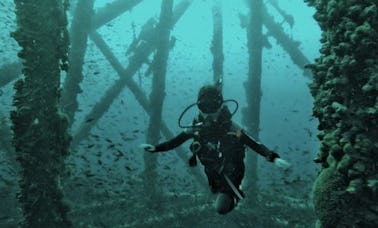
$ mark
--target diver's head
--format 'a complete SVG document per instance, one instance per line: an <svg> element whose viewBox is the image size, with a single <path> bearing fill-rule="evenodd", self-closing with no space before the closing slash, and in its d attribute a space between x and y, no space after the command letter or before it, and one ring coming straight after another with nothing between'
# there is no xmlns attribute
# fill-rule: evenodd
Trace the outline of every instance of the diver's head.
<svg viewBox="0 0 378 228"><path fill-rule="evenodd" d="M218 87L211 85L208 85L204 86L199 90L197 104L198 107L201 112L207 114L215 113L221 108L223 101L223 97L221 91Z"/></svg>

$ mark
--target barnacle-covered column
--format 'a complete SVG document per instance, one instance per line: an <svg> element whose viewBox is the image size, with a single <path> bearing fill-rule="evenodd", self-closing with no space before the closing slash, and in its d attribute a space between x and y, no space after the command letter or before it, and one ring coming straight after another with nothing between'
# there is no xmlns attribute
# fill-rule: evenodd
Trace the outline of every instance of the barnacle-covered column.
<svg viewBox="0 0 378 228"><path fill-rule="evenodd" d="M22 48L18 55L23 61L23 78L17 81L14 87L16 91L13 101L16 109L11 113L14 135L13 142L15 147L16 155L21 167L20 192L17 197L22 205L24 217L23 227L70 227L71 223L67 218L68 207L62 201L62 191L60 185L60 177L64 168L64 158L68 153L69 136L67 132L68 122L59 110L60 82L60 69L67 70L67 59L68 37L66 28L67 22L65 13L68 5L67 1L61 0L15 0L17 21L17 30L12 34Z"/></svg>
<svg viewBox="0 0 378 228"><path fill-rule="evenodd" d="M377 195L378 185L378 95L378 4L376 0L355 1L337 1L309 0L309 5L314 6L317 11L315 17L323 31L321 39L322 47L320 51L321 55L311 67L314 73L314 80L310 87L315 99L313 113L319 120L319 127L320 132L318 136L321 141L321 147L317 161L322 163L322 169L314 187L314 204L320 227L378 227L378 199Z"/></svg>

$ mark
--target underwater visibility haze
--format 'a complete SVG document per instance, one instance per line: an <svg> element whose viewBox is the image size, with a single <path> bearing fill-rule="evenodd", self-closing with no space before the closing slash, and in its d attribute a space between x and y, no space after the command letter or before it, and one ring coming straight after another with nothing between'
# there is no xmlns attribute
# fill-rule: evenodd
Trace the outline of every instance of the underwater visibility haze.
<svg viewBox="0 0 378 228"><path fill-rule="evenodd" d="M371 0L359 1L281 0L34 0L1 0L0 5L0 58L0 227L287 227L378 227L377 189L378 185L377 163L378 139L378 2ZM235 123L241 129L231 133L242 141L244 132L258 143L245 151L245 174L240 186L226 172L227 166L218 168L219 176L235 201L227 213L217 213L217 195L212 193L215 184L206 175L210 171L203 166L206 162L198 151L211 147L201 140L208 116L219 122L219 110L227 106ZM188 131L192 128L194 140L186 141L178 147L163 153L150 153L165 147L160 144ZM223 95L216 107L212 102L202 104L200 89L207 85L215 85ZM229 147L231 160L235 158L235 147ZM281 168L278 161L289 162L289 167ZM229 168L233 170L244 170L244 166ZM223 142L216 140L216 148Z"/></svg>

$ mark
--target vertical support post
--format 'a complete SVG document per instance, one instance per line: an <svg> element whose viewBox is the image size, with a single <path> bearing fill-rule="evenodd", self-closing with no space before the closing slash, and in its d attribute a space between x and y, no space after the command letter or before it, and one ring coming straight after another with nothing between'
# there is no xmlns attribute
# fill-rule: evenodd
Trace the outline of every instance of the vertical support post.
<svg viewBox="0 0 378 228"><path fill-rule="evenodd" d="M376 1L333 1L309 0L309 5L314 6L317 11L314 16L322 30L320 57L310 67L314 74L314 80L310 86L311 92L314 98L313 114L319 119L319 132L318 137L321 141L321 145L317 161L322 164L322 168L314 185L313 196L315 212L318 218L317 227L378 227L377 193L378 185L377 176L378 162L378 101L377 97L378 91L378 23L377 10L378 6Z"/></svg>
<svg viewBox="0 0 378 228"><path fill-rule="evenodd" d="M263 40L262 28L263 24L261 11L262 9L262 0L249 0L248 4L250 11L250 17L247 29L247 37L249 60L249 67L248 78L244 85L247 98L247 107L243 109L243 115L242 120L244 125L247 126L247 130L255 140L259 138L260 109L261 95L261 76ZM253 153L247 153L246 158L247 158L246 173L246 183L251 186L251 192L247 193L251 196L249 198L252 202L256 200L256 196L258 191L257 186L257 155Z"/></svg>
<svg viewBox="0 0 378 228"><path fill-rule="evenodd" d="M162 2L160 18L157 29L157 51L152 64L153 77L152 82L152 91L150 95L150 101L151 113L147 136L147 141L153 144L157 144L160 138L160 134L162 123L162 109L165 96L165 83L167 63L168 62L170 33L173 23L172 13L173 9L173 0L166 0ZM151 156L151 154L145 154L144 158L146 165L145 180L144 182L146 185L145 191L151 195L154 195L154 185L156 178L156 156Z"/></svg>
<svg viewBox="0 0 378 228"><path fill-rule="evenodd" d="M62 106L67 114L70 122L72 124L74 120L74 115L77 110L79 105L77 99L78 94L81 93L80 83L82 82L83 78L82 70L84 63L84 58L86 51L87 45L88 35L91 29L91 22L93 11L94 0L79 0L76 6L71 28L70 35L70 39L71 45L68 57L69 58L70 66L68 70L67 75L65 79L64 88L62 95Z"/></svg>
<svg viewBox="0 0 378 228"><path fill-rule="evenodd" d="M71 227L72 225L67 216L68 208L62 201L63 195L60 183L60 177L64 171L64 158L68 155L68 151L70 138L67 132L68 124L67 118L59 111L60 87L60 69L67 70L68 33L66 29L67 23L66 12L69 2L62 0L53 0L49 1L41 0L30 1L26 0L15 0L16 7L17 29L12 35L22 48L18 55L23 61L23 73L24 77L16 82L14 87L16 91L13 101L16 110L11 112L12 128L14 135L13 141L15 148L17 159L20 163L21 169L20 191L18 198L22 205L24 217L23 227Z"/></svg>
<svg viewBox="0 0 378 228"><path fill-rule="evenodd" d="M223 64L224 60L223 49L223 24L222 5L221 1L217 0L216 0L212 9L213 23L214 23L213 30L213 37L210 50L213 55L213 65L212 63L213 71L213 80L215 84L221 88L222 88L223 82Z"/></svg>

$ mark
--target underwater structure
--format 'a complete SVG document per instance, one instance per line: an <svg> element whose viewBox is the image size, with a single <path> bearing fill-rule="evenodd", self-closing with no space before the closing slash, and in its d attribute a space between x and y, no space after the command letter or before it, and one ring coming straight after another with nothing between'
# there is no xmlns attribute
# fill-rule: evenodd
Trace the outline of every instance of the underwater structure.
<svg viewBox="0 0 378 228"><path fill-rule="evenodd" d="M64 159L68 154L70 139L68 132L68 120L59 108L60 88L60 70L67 70L68 64L67 58L68 46L68 33L66 29L67 21L65 12L68 6L68 1L21 1L16 1L17 30L12 35L17 41L22 49L18 54L23 63L22 71L24 78L18 80L14 85L15 93L13 102L16 109L11 113L14 146L17 160L20 164L21 171L20 184L20 191L17 197L22 205L24 221L22 222L24 227L71 227L71 222L67 219L68 208L64 203L60 179L64 172ZM33 17L26 16L33 15Z"/></svg>
<svg viewBox="0 0 378 228"><path fill-rule="evenodd" d="M323 31L321 39L322 44L321 55L310 67L314 73L314 80L310 87L315 100L313 110L315 115L319 120L319 138L321 142L320 152L317 159L322 165L322 170L314 185L314 205L319 227L376 227L378 223L378 197L377 193L378 187L378 58L378 9L377 1L325 1L311 0L307 2L316 8L315 18Z"/></svg>
<svg viewBox="0 0 378 228"><path fill-rule="evenodd" d="M116 0L94 12L94 0L78 0L75 10L68 39L66 12L68 5L67 0L41 1L16 0L17 30L12 34L22 49L19 54L24 77L15 83L14 110L11 114L14 146L16 158L20 165L20 188L18 199L23 210L22 225L26 227L68 227L85 224L120 227L178 224L193 224L193 219L212 217L211 204L192 206L185 210L164 213L138 221L127 213L143 217L154 211L150 208L141 206L134 194L116 195L95 193L96 202L82 207L75 203L66 203L62 194L66 194L69 202L75 193L62 189L61 177L65 175L65 161L70 149L74 149L89 136L90 132L126 86L150 118L147 136L149 142L157 142L160 134L169 139L174 135L161 117L165 93L165 78L168 55L174 43L169 33L193 2L189 0L183 0L174 5L174 0L162 0L160 18L152 17L148 20L127 50L129 64L125 67L118 60L97 29L139 4L142 0ZM248 0L249 15L240 15L241 25L245 28L248 39L249 68L248 79L244 84L246 92L248 107L243 110L243 120L249 131L258 139L261 90L261 51L270 46L264 39L262 28L266 27L299 68L304 69L306 77L312 78L312 74L304 68L306 64L313 71L314 80L310 87L315 100L313 113L319 120L319 138L322 144L317 161L321 163L322 169L314 185L313 198L318 227L343 227L353 225L357 227L375 227L378 222L377 194L378 106L377 2L373 1L333 1L307 0L308 4L317 10L315 17L323 31L321 55L313 65L298 48L298 43L287 35L268 13L262 0ZM90 122L83 122L72 135L72 140L68 133L79 107L78 96L81 92L80 84L84 78L83 65L88 40L92 41L109 62L118 77L84 118ZM282 201L277 205L260 205L257 196L270 198L254 188L248 193L257 206L240 214L230 215L238 227L247 227L261 225L272 227L290 227L296 224L307 225L315 219L312 208ZM214 1L213 16L213 38L210 49L213 56L213 82L223 86L223 65L222 8L219 1ZM143 175L143 196L147 198L156 196L157 159L147 155L143 160L149 168ZM152 93L148 97L132 78L153 53L153 60L148 69L153 74ZM7 78L1 78L0 86L18 77L21 64L15 63L5 67ZM203 188L207 187L206 181L197 169L189 169ZM257 159L252 158L252 167L248 174L253 181L257 179ZM178 204L185 208L197 198L182 197ZM60 71L67 71L64 88L60 88ZM187 163L186 152L179 148L176 154ZM178 199L164 195L160 200L162 204ZM293 214L310 221L289 221ZM283 219L271 216L275 210L281 211ZM109 212L123 216L110 216ZM2 134L10 135L0 128Z"/></svg>

